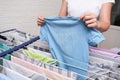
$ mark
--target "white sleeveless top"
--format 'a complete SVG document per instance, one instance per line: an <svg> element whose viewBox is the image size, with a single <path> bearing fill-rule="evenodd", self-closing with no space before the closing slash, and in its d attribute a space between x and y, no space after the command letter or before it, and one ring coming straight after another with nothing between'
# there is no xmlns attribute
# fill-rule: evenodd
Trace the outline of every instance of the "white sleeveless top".
<svg viewBox="0 0 120 80"><path fill-rule="evenodd" d="M98 16L101 8L102 4L109 2L113 3L116 1L114 0L66 0L68 3L68 15L71 16L75 16L79 17L80 16L86 12L91 12L95 14L97 16Z"/></svg>

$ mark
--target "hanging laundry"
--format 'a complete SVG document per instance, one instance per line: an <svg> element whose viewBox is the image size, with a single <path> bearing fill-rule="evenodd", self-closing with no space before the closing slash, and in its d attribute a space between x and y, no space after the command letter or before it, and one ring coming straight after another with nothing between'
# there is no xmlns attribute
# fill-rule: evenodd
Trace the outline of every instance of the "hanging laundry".
<svg viewBox="0 0 120 80"><path fill-rule="evenodd" d="M70 78L64 76L57 73L44 68L38 66L25 61L16 57L12 56L11 57L11 61L15 63L25 67L32 70L42 74L44 74L49 78L53 80L72 80L74 79ZM53 77L53 75L54 75L54 76Z"/></svg>
<svg viewBox="0 0 120 80"><path fill-rule="evenodd" d="M115 62L113 61L107 60L100 58L96 58L98 57L91 56L90 59L90 64L95 66L96 67L102 68L103 69L107 71L105 73L104 71L104 76L105 74L108 75L110 77L111 77L118 80L120 79L120 68L119 67L120 63ZM95 71L95 68L94 69ZM107 72L108 71L110 72Z"/></svg>
<svg viewBox="0 0 120 80"><path fill-rule="evenodd" d="M2 43L0 43L0 51L2 51L2 52L10 49L10 47Z"/></svg>
<svg viewBox="0 0 120 80"><path fill-rule="evenodd" d="M0 65L0 73L4 74L12 80L33 80L31 79L26 77L18 73L7 68ZM0 61L1 61L1 60L0 59Z"/></svg>
<svg viewBox="0 0 120 80"><path fill-rule="evenodd" d="M22 54L18 52L14 52L16 53L12 53L14 54L12 55L16 57L24 60L31 63L44 68L47 69L51 70L52 71L56 72L62 75L66 76L75 80L76 80L77 75L80 75L74 72L70 71L69 71L65 69L61 68L57 66L46 64L37 60L31 58L26 56L27 55ZM86 76L86 80L91 80L92 77L93 80L100 79L101 79L101 76L103 78L104 76L104 79L110 79L111 80L111 78L109 78L109 74L113 74L113 73L107 70L98 68L97 66L94 66L93 62L90 62L90 63L87 75Z"/></svg>
<svg viewBox="0 0 120 80"><path fill-rule="evenodd" d="M70 71L67 70L54 65L55 64L48 64L38 60L36 60L28 56L26 56L26 55L19 52L14 52L12 55L23 60L31 63L36 65L40 67L42 67L49 70L59 73L59 74L73 79L76 80L77 74L77 73Z"/></svg>
<svg viewBox="0 0 120 80"><path fill-rule="evenodd" d="M24 66L21 66L10 61L3 59L3 66L8 68L19 73L20 74L25 76L33 80L48 80L46 76L41 74L28 69L23 67Z"/></svg>
<svg viewBox="0 0 120 80"><path fill-rule="evenodd" d="M52 58L52 55L49 53L44 51L38 50L33 48L27 47L27 49L36 53L38 53L46 56Z"/></svg>
<svg viewBox="0 0 120 80"><path fill-rule="evenodd" d="M47 41L49 45L49 48L51 52L53 57L59 61L73 65L73 67L61 64L59 64L59 66L65 68L69 70L71 70L83 75L86 75L87 72L81 69L83 69L87 70L88 69L89 51L89 45L95 46L96 45L102 41L104 40L104 38L102 34L97 30L94 28L89 28L85 25L83 21L77 19L79 18L75 17L50 17L43 20L45 20L45 24L41 27L40 32L40 39L44 41ZM85 78L79 77L78 80L85 80Z"/></svg>
<svg viewBox="0 0 120 80"><path fill-rule="evenodd" d="M34 51L30 51L26 49L23 49L23 53L30 57L34 58L35 59L42 61L46 63L53 64L57 65L58 64L57 60L53 59L41 54L33 52Z"/></svg>
<svg viewBox="0 0 120 80"><path fill-rule="evenodd" d="M1 43L0 44L0 51L3 52L7 50L12 49L10 47L5 44ZM8 54L4 56L5 59L10 60L10 54Z"/></svg>

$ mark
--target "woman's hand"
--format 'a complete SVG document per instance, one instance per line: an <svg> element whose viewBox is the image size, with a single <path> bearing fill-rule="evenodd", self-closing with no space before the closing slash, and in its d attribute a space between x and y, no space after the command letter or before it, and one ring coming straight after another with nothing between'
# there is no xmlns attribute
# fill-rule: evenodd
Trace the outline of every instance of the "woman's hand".
<svg viewBox="0 0 120 80"><path fill-rule="evenodd" d="M84 21L87 25L88 27L92 27L97 28L98 26L98 21L96 15L92 13L84 13L81 17L80 15L80 19Z"/></svg>
<svg viewBox="0 0 120 80"><path fill-rule="evenodd" d="M45 22L44 23L44 18L41 16L39 16L37 20L37 24L38 26L42 26Z"/></svg>

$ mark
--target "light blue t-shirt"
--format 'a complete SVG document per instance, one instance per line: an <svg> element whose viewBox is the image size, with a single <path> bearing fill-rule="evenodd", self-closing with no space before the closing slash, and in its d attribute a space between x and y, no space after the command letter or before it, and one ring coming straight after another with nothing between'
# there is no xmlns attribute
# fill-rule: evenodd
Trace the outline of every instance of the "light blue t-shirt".
<svg viewBox="0 0 120 80"><path fill-rule="evenodd" d="M89 59L89 45L95 46L96 45L102 41L104 40L104 38L102 34L97 30L93 28L89 28L85 25L83 21L77 19L79 18L75 17L49 17L44 19L45 20L45 24L41 27L40 32L40 39L48 42L50 51L51 51L53 57L59 61L59 66L65 68L69 70L74 71L85 76L87 72ZM66 63L72 65L74 66L72 66L66 65L61 63L62 62ZM80 77L80 78L76 80L85 80L85 78ZM83 69L78 69L81 68ZM84 69L86 70L81 70Z"/></svg>

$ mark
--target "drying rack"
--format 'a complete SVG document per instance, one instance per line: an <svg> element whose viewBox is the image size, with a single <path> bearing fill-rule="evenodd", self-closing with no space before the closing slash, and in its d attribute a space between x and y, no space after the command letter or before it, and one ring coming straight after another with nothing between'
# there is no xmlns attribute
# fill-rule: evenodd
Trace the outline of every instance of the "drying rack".
<svg viewBox="0 0 120 80"><path fill-rule="evenodd" d="M2 57L8 54L14 53L13 52L25 47L35 42L40 39L39 36L37 36L19 45L15 46L12 48L1 53L0 52L0 57ZM17 29L11 29L7 30L0 32L0 34L1 34L12 31L16 30ZM20 31L18 32L20 32L24 34L24 32ZM103 49L103 51L107 51L105 50ZM93 49L95 48L90 48ZM17 30L17 31L18 31L19 30ZM99 49L98 48L98 50L99 50ZM109 52L109 51L108 50L108 52Z"/></svg>
<svg viewBox="0 0 120 80"><path fill-rule="evenodd" d="M2 57L13 52L25 47L26 46L40 39L39 36L37 36L33 38L28 41L16 46L15 46L12 48L1 53L0 52L0 57ZM15 31L16 29L8 29L10 30L1 31L0 34L7 33L5 32ZM20 31L18 32L20 32L24 34L24 32ZM17 30L17 31L18 31L19 30Z"/></svg>

